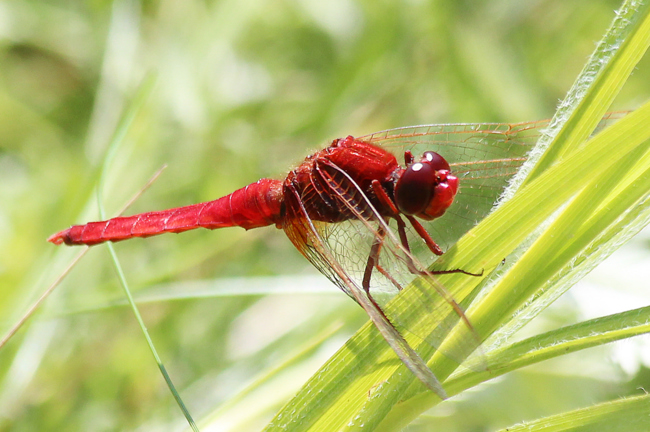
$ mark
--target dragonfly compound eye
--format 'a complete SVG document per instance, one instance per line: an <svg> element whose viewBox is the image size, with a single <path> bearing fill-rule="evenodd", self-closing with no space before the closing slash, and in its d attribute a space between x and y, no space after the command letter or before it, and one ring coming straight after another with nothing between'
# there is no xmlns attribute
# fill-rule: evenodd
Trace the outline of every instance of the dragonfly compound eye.
<svg viewBox="0 0 650 432"><path fill-rule="evenodd" d="M450 171L450 167L448 163L442 156L435 152L431 151L428 151L423 154L422 160L419 162L428 164L432 168L437 171L443 170Z"/></svg>
<svg viewBox="0 0 650 432"><path fill-rule="evenodd" d="M420 161L412 164L402 173L395 186L395 200L398 208L403 214L414 215L426 220L430 220L441 216L452 203L458 188L458 179L450 173L450 166L444 158L435 152L425 152Z"/></svg>
<svg viewBox="0 0 650 432"><path fill-rule="evenodd" d="M395 187L395 199L398 209L403 213L409 215L417 214L425 210L431 198L432 192L432 182L435 182L435 170L428 165L418 162L409 166L402 174Z"/></svg>

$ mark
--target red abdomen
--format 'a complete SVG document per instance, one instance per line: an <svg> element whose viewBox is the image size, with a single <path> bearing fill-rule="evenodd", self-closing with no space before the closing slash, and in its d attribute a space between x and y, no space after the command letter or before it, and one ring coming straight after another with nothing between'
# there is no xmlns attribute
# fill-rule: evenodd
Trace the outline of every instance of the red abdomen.
<svg viewBox="0 0 650 432"><path fill-rule="evenodd" d="M248 229L280 223L283 202L282 193L282 182L278 180L262 179L217 200L168 210L144 213L126 217L119 217L103 221L74 226L51 236L48 241L57 244L65 243L69 245L87 244L92 245L108 241L118 241L136 237L147 237L169 232L176 233L198 228L216 229L226 227L238 226Z"/></svg>

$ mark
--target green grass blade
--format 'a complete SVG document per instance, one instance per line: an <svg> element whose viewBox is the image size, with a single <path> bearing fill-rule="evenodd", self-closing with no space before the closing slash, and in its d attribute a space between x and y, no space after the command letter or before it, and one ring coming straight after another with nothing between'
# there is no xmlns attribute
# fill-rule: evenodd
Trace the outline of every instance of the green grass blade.
<svg viewBox="0 0 650 432"><path fill-rule="evenodd" d="M608 432L622 431L629 432L643 432L650 429L650 418L648 414L650 407L650 394L636 397L622 399L597 405L587 408L576 410L510 427L500 430L504 432L534 432L538 431L551 432L571 431L576 432L587 432L591 431Z"/></svg>
<svg viewBox="0 0 650 432"><path fill-rule="evenodd" d="M137 321L146 340L150 350L169 389L190 426L195 432L199 431L198 427L192 417L190 413L173 383L159 355L151 338L137 306L133 298L124 274L112 244L108 241L107 246L108 248L122 287L127 298L130 306ZM104 210L99 200L100 214L104 219Z"/></svg>
<svg viewBox="0 0 650 432"><path fill-rule="evenodd" d="M446 383L450 394L455 395L478 384L515 370L553 358L608 343L650 333L650 307L645 307L583 322L531 337L516 343L499 348L486 354L482 360L485 369L479 372L471 369L465 369L451 376ZM405 411L421 412L430 406L429 395L422 394L406 401L398 409L391 411L382 425L395 425L400 423ZM391 426L379 430L390 430Z"/></svg>
<svg viewBox="0 0 650 432"><path fill-rule="evenodd" d="M137 114L151 92L155 80L150 76L144 81L124 117L121 121L110 143L102 167L97 192L97 199L100 217L103 220L107 219L103 205L103 192L106 175L117 152ZM111 242L106 243L125 295L152 354L169 389L190 426L194 431L198 432L198 428L190 413L173 383L156 349L129 288L123 271Z"/></svg>
<svg viewBox="0 0 650 432"><path fill-rule="evenodd" d="M578 79L558 110L549 127L550 131L540 144L545 149L547 140L551 138L547 149L528 176L526 182L533 180L553 163L590 136L635 67L647 50L650 37L650 3L628 0L622 5L605 37L601 40ZM558 131L554 136L553 130ZM609 65L603 68L603 64Z"/></svg>
<svg viewBox="0 0 650 432"><path fill-rule="evenodd" d="M512 277L534 272L539 279L548 281L537 288L534 300L529 302L492 339L497 339L506 334L511 334L523 326L554 300L562 294L589 270L616 249L614 242L620 244L621 237L628 239L649 223L650 217L647 204L650 192L650 155L634 151L617 165L617 169L605 173L594 179L591 186L585 189L524 255L512 270ZM545 250L555 251L554 255L544 253ZM566 242L566 238L572 238L572 242Z"/></svg>
<svg viewBox="0 0 650 432"><path fill-rule="evenodd" d="M644 334L650 333L650 307L645 307L590 320L531 337L519 342L499 348L486 354L484 359L487 365L487 370L478 372L468 369L451 376L448 382L451 394L456 394L463 390L505 373L549 359L577 351Z"/></svg>

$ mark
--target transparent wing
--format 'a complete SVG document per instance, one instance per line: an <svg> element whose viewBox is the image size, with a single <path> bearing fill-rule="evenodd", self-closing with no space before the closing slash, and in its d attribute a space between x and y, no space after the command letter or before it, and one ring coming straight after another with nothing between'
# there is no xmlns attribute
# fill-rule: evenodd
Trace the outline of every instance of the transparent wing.
<svg viewBox="0 0 650 432"><path fill-rule="evenodd" d="M487 215L492 209L513 176L526 160L527 155L549 124L548 120L513 124L496 123L474 124L446 124L403 127L373 133L359 138L377 145L394 153L399 160L403 160L404 151L409 150L417 158L426 151L434 151L440 154L450 163L452 172L459 178L459 191L452 205L442 217L423 224L434 240L445 250L455 243L459 238ZM624 116L627 112L613 112L606 115L597 128L596 132Z"/></svg>
<svg viewBox="0 0 650 432"><path fill-rule="evenodd" d="M444 157L450 164L452 172L459 178L459 192L454 202L443 217L423 224L434 240L445 250L455 243L461 236L488 214L511 178L525 161L527 154L540 136L542 129L548 125L548 120L539 122L516 124L465 124L429 125L400 128L379 132L360 138L393 152L399 159L403 159L404 151L409 150L417 158L426 151L435 151Z"/></svg>
<svg viewBox="0 0 650 432"><path fill-rule="evenodd" d="M362 221L357 219L334 224L314 221L314 226L323 242L336 260L358 287L362 287L368 261L374 241L380 236L378 227L383 226L391 232L383 237L382 246L378 261L378 267L372 268L370 290L371 295L393 325L402 333L408 332L416 336L434 348L439 349L453 327L461 322L468 326L471 333L475 334L459 303L463 300L458 293L448 290L437 281L435 275L429 274L419 277L427 271L426 265L418 258L417 254L407 252L400 243L394 222ZM418 290L416 303L412 305L412 311L418 314L420 326L410 327L386 305L399 290L412 284L418 276L419 284L413 286ZM452 343L446 342L443 354L460 364L480 346L479 336L463 340L457 340ZM336 275L328 274L328 270L321 257L316 256L308 259L345 292L354 297ZM429 263L433 255L428 251ZM484 367L479 361L477 368ZM411 250L416 241L411 241ZM414 239L416 234L408 235Z"/></svg>

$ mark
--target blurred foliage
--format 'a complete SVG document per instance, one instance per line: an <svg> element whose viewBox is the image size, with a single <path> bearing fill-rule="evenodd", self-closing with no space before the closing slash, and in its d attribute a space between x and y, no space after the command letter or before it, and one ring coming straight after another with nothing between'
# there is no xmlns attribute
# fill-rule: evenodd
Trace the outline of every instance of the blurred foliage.
<svg viewBox="0 0 650 432"><path fill-rule="evenodd" d="M144 78L151 73L157 82L111 166L104 198L109 213L115 213L165 163L169 168L127 212L133 213L211 200L265 176L279 177L312 151L341 136L363 134L392 127L427 123L537 120L551 115L612 19L617 0L455 1L227 1L118 1L68 2L16 0L0 2L0 305L3 333L63 269L78 250L51 246L44 241L53 232L97 217L95 183L109 142L122 115ZM106 306L121 295L107 252L94 247L55 292L40 313L0 352L0 430L164 430L184 428L184 421L163 382L128 309ZM365 320L362 311L332 287L330 293L267 297L231 295L143 305L144 317L169 371L194 415L199 418L236 394L257 375L305 347L331 322L344 324L331 344L338 345ZM237 229L210 233L203 231L128 242L116 246L129 281L136 291L153 285L213 278L315 274L279 231L269 228L247 232ZM458 401L456 413L435 413L444 417L445 430L484 430L584 405L622 388L591 378L565 376L558 382L521 373L473 401ZM277 382L270 401L250 406L244 430L260 429L335 348L326 344L311 351L309 367L294 373L303 380ZM650 59L645 58L626 86L614 109L632 109L650 96ZM542 397L542 391L565 397L560 401ZM495 409L485 409L484 399L500 402ZM522 408L520 400L538 400Z"/></svg>

